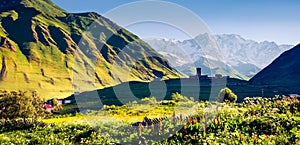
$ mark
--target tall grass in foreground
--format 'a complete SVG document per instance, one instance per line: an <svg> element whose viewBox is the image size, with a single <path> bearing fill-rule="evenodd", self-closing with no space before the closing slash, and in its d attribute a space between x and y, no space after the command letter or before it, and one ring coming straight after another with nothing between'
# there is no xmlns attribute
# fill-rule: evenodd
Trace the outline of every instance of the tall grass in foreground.
<svg viewBox="0 0 300 145"><path fill-rule="evenodd" d="M167 145L172 144L253 144L300 144L300 106L299 101L294 97L270 98L256 98L246 98L244 102L240 104L232 103L194 102L193 107L196 103L195 113L191 115L184 115L183 112L171 110L175 108L166 104L172 104L165 101L163 106L161 101L153 102L159 105L154 110L169 108L168 114L164 116L152 117L147 116L147 111L139 114L142 119L138 121L124 121L118 114L123 113L132 114L132 108L140 108L149 107L146 102L141 102L114 107L108 106L103 110L89 113L85 115L78 115L88 120L93 118L95 122L88 124L68 122L64 117L66 123L45 124L45 126L37 125L30 126L25 129L16 128L18 129L10 128L8 131L5 126L1 126L2 131L0 135L0 144L85 144L163 144ZM204 109L210 105L218 105L215 115L211 115ZM174 104L176 105L189 106L187 101L187 104ZM168 100L171 102L175 100Z"/></svg>

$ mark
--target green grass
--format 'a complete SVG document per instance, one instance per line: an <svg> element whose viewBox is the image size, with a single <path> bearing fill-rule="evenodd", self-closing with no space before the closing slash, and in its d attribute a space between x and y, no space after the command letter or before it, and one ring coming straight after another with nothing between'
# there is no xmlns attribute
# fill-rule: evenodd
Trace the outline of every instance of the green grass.
<svg viewBox="0 0 300 145"><path fill-rule="evenodd" d="M3 90L19 90L38 91L41 96L46 99L54 98L62 98L69 95L73 93L71 81L69 80L70 76L68 70L64 69L64 62L54 61L46 61L49 60L55 60L56 55L51 56L49 52L46 52L46 57L41 51L42 45L38 46L34 43L32 43L27 46L31 47L32 59L37 59L41 61L39 63L33 62L29 63L24 55L23 56L21 52L18 48L16 53L12 53L7 50L0 52L1 58L3 54L7 58L6 62L8 67L7 69L8 71L7 76L4 81L0 82L0 85ZM25 81L24 74L28 76L29 80L29 84ZM43 68L46 76L42 76L40 69ZM55 85L51 84L50 79L52 78L56 81ZM49 49L43 48L47 51L51 51ZM17 48L19 46L15 45ZM10 65L15 64L17 65Z"/></svg>
<svg viewBox="0 0 300 145"><path fill-rule="evenodd" d="M0 17L3 17L1 18L6 17L11 17L13 20L14 21L18 19L18 13L16 11L12 10L11 11L3 12L0 14Z"/></svg>
<svg viewBox="0 0 300 145"><path fill-rule="evenodd" d="M66 12L62 9L55 5L52 1L48 0L33 0L35 1L29 0L22 0L22 2L21 3L25 5L27 7L32 8L32 7L43 13L48 14L50 14L54 16L65 16L65 14Z"/></svg>
<svg viewBox="0 0 300 145"><path fill-rule="evenodd" d="M0 35L1 37L5 37L6 35L6 33L1 29L0 30ZM0 28L2 28L1 26L1 22L0 24Z"/></svg>

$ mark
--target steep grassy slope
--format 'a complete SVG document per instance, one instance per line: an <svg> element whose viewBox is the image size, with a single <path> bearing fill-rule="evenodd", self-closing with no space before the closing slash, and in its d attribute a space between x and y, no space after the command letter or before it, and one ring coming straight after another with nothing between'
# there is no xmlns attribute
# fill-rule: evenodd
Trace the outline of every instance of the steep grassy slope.
<svg viewBox="0 0 300 145"><path fill-rule="evenodd" d="M151 47L136 36L105 18L95 13L72 14L65 11L56 6L50 0L2 0L0 3L1 7L0 12L0 58L1 75L0 88L10 90L35 90L39 91L41 95L47 98L56 97L64 97L74 92L73 88L84 86L85 89L94 88L101 88L132 80L139 81L148 81L158 77L161 78L172 78L178 76L176 72L169 66L166 60L154 51ZM124 53L119 53L123 49L127 49ZM144 59L135 60L137 56ZM92 25L93 29L88 27ZM88 33L84 32L89 29Z"/></svg>
<svg viewBox="0 0 300 145"><path fill-rule="evenodd" d="M285 52L268 66L256 75L249 81L251 81L255 84L277 85L281 86L285 86L290 88L298 93L300 93L300 64L300 60L299 56L300 52L300 45L298 45L290 50Z"/></svg>

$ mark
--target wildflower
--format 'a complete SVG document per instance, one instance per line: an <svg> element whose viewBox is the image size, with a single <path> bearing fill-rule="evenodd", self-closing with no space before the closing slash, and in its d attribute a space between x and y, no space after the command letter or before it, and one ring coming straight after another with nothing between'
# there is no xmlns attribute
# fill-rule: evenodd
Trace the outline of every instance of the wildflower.
<svg viewBox="0 0 300 145"><path fill-rule="evenodd" d="M173 115L173 122L175 125L177 121L176 118L176 114L174 110Z"/></svg>
<svg viewBox="0 0 300 145"><path fill-rule="evenodd" d="M139 123L138 128L138 135L141 136L143 131L143 128L141 123Z"/></svg>
<svg viewBox="0 0 300 145"><path fill-rule="evenodd" d="M241 133L239 140L241 143L243 139L242 140L242 135Z"/></svg>
<svg viewBox="0 0 300 145"><path fill-rule="evenodd" d="M151 133L154 133L155 127L153 122L151 125Z"/></svg>
<svg viewBox="0 0 300 145"><path fill-rule="evenodd" d="M158 126L159 130L162 131L163 129L162 123L161 119L159 119Z"/></svg>
<svg viewBox="0 0 300 145"><path fill-rule="evenodd" d="M193 124L199 123L198 122L198 121L195 117L193 120Z"/></svg>
<svg viewBox="0 0 300 145"><path fill-rule="evenodd" d="M189 117L188 121L191 125L192 123L192 119L193 118Z"/></svg>
<svg viewBox="0 0 300 145"><path fill-rule="evenodd" d="M202 128L203 132L206 132L206 129L204 124L203 123Z"/></svg>

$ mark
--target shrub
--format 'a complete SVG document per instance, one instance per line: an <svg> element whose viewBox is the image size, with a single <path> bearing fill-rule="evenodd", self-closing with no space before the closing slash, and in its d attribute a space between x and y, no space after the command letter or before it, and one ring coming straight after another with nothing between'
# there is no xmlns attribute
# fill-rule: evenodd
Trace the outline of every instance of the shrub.
<svg viewBox="0 0 300 145"><path fill-rule="evenodd" d="M149 104L153 105L157 103L157 101L155 97L151 97L151 98L146 97L146 98L141 99L141 103L144 104Z"/></svg>
<svg viewBox="0 0 300 145"><path fill-rule="evenodd" d="M236 102L237 100L237 95L233 92L232 91L232 90L226 87L227 88L225 88L221 90L220 91L218 97L222 102Z"/></svg>
<svg viewBox="0 0 300 145"><path fill-rule="evenodd" d="M177 92L175 93L174 93L171 95L172 99L173 100L177 102L184 101L185 102L186 101L190 101L190 99L184 96L183 96Z"/></svg>
<svg viewBox="0 0 300 145"><path fill-rule="evenodd" d="M38 96L36 92L28 93L30 92L15 91L11 91L13 92L2 92L0 95L0 116L5 119L24 118L32 118L43 117L45 116L45 112L43 108L42 107L43 102Z"/></svg>

